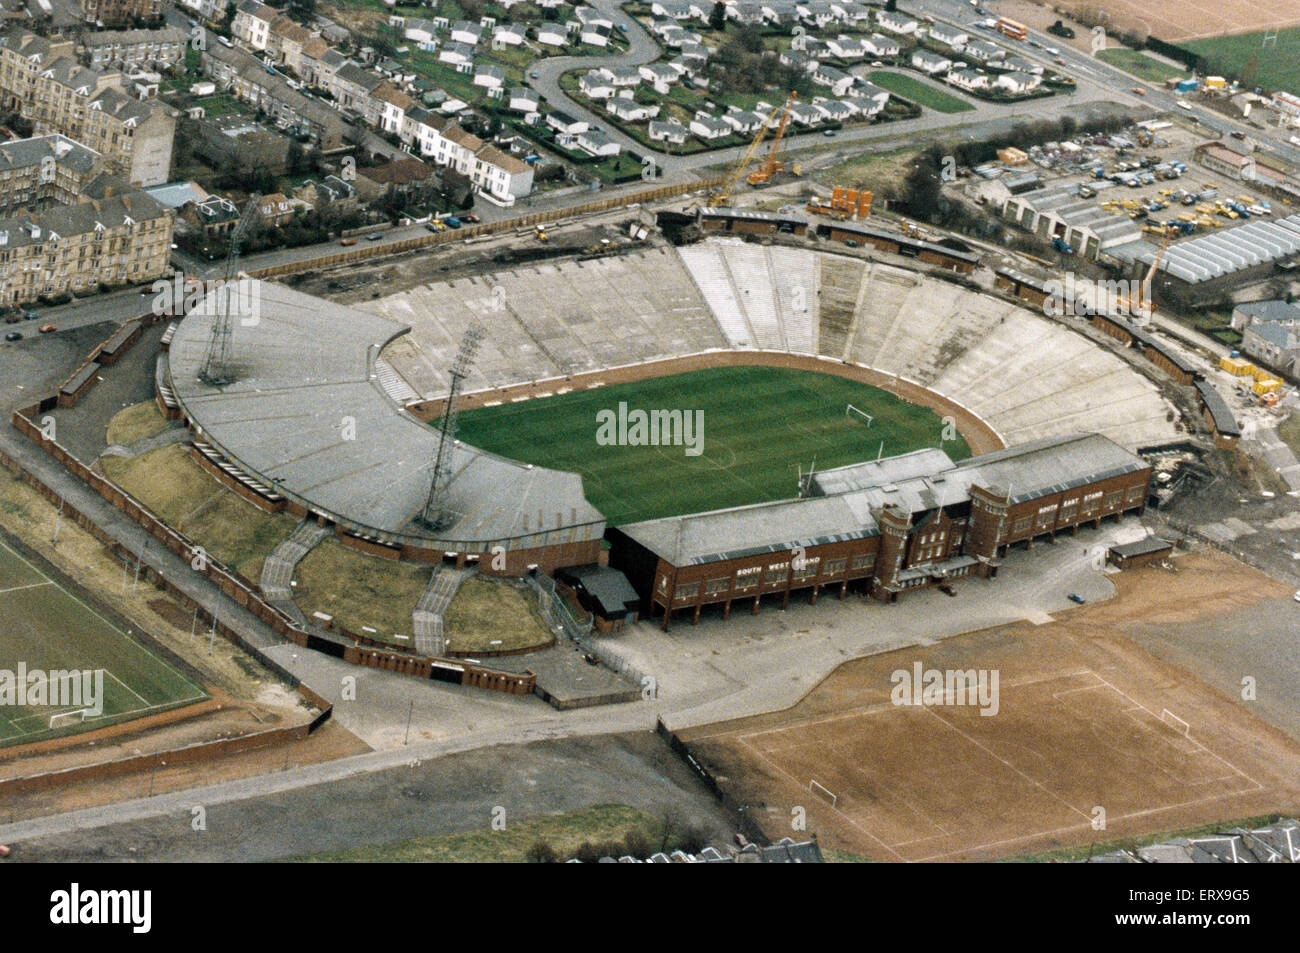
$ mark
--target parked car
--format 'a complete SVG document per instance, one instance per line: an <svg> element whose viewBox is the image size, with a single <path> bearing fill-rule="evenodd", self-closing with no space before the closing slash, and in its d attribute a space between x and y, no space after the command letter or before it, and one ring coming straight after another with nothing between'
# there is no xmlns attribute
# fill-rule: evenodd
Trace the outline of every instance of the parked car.
<svg viewBox="0 0 1300 953"><path fill-rule="evenodd" d="M11 342L21 340L24 336L19 332L15 331L11 331L5 334L5 340Z"/></svg>
<svg viewBox="0 0 1300 953"><path fill-rule="evenodd" d="M1191 111L1192 108L1190 104L1185 101L1179 100L1176 105L1181 108L1185 110Z"/></svg>
<svg viewBox="0 0 1300 953"><path fill-rule="evenodd" d="M1146 91L1139 87L1132 87L1131 92L1139 96L1146 96Z"/></svg>
<svg viewBox="0 0 1300 953"><path fill-rule="evenodd" d="M472 224L479 224L481 221L480 217L476 214L468 213L461 216L462 221Z"/></svg>
<svg viewBox="0 0 1300 953"><path fill-rule="evenodd" d="M366 237L368 241L377 241L383 238L382 233L376 232L367 235Z"/></svg>
<svg viewBox="0 0 1300 953"><path fill-rule="evenodd" d="M357 244L357 239L353 238L344 238L339 241L339 245L346 247L352 246Z"/></svg>
<svg viewBox="0 0 1300 953"><path fill-rule="evenodd" d="M21 322L21 316L16 313L11 313L5 316L5 323L10 324L15 324Z"/></svg>
<svg viewBox="0 0 1300 953"><path fill-rule="evenodd" d="M425 225L427 231L436 233L446 231L446 226L440 221L434 220Z"/></svg>
<svg viewBox="0 0 1300 953"><path fill-rule="evenodd" d="M453 216L445 219L444 222L447 226L453 229L457 229L461 228L463 224L459 218Z"/></svg>
<svg viewBox="0 0 1300 953"><path fill-rule="evenodd" d="M57 326L51 323L46 323L41 325L38 329L40 333L49 333L57 330Z"/></svg>
<svg viewBox="0 0 1300 953"><path fill-rule="evenodd" d="M837 135L837 131L833 129L825 129L822 134L826 137L833 137Z"/></svg>
<svg viewBox="0 0 1300 953"><path fill-rule="evenodd" d="M24 318L29 321L35 320L39 320L40 316L39 313L33 311L29 311L25 313Z"/></svg>
<svg viewBox="0 0 1300 953"><path fill-rule="evenodd" d="M1072 602L1078 604L1082 604L1086 603L1086 599L1077 593L1071 593L1066 597Z"/></svg>
<svg viewBox="0 0 1300 953"><path fill-rule="evenodd" d="M1058 65L1063 66L1067 65L1065 59L1061 57L1056 57L1053 62Z"/></svg>

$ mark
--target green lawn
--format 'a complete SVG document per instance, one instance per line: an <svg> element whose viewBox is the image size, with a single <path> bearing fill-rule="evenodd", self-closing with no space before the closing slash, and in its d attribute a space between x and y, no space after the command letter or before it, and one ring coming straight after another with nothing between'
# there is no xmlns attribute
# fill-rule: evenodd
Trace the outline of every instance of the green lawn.
<svg viewBox="0 0 1300 953"><path fill-rule="evenodd" d="M940 444L942 425L937 415L874 387L826 374L761 367L721 367L461 413L458 437L471 444L520 461L582 474L587 498L605 515L611 525L791 497L796 493L799 466L823 469L873 458L882 450L886 456ZM702 412L703 436L700 455L686 455L687 446L623 446L598 444L598 412L617 413L621 402L631 410L685 410L694 422ZM961 438L942 446L956 460L970 455ZM849 402L874 417L871 425L845 415Z"/></svg>
<svg viewBox="0 0 1300 953"><path fill-rule="evenodd" d="M1181 45L1207 59L1207 72L1212 74L1220 69L1232 70L1247 86L1261 86L1267 90L1283 89L1300 96L1300 27L1277 31L1276 39L1265 44L1266 33L1260 32L1193 41Z"/></svg>
<svg viewBox="0 0 1300 953"><path fill-rule="evenodd" d="M1144 80L1161 83L1170 78L1183 78L1189 75L1189 71L1158 60L1142 52L1124 47L1114 47L1097 52L1097 58L1111 65L1124 70Z"/></svg>
<svg viewBox="0 0 1300 953"><path fill-rule="evenodd" d="M34 741L101 727L206 698L207 693L187 676L145 648L4 543L0 541L0 746ZM88 699L79 704L46 704L25 694L23 698L6 698L3 692L12 689L21 664L27 669L26 686L29 691L46 678L32 679L37 674L56 670L102 672L102 714L65 726L50 729L50 716L84 707ZM47 697L44 702L67 701ZM35 702L30 705L17 705L17 701ZM93 675L90 690L97 691Z"/></svg>
<svg viewBox="0 0 1300 953"><path fill-rule="evenodd" d="M914 102L923 107L944 113L953 113L972 110L972 105L936 89L906 74L888 71L873 71L868 78L871 82L880 87Z"/></svg>

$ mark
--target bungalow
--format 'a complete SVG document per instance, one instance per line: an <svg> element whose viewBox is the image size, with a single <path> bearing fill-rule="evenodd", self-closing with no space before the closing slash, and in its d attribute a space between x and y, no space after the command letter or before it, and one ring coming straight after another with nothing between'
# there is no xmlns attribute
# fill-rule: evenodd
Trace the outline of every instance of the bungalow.
<svg viewBox="0 0 1300 953"><path fill-rule="evenodd" d="M989 79L987 75L968 69L955 69L948 72L944 80L951 85L968 90L988 89L989 85Z"/></svg>
<svg viewBox="0 0 1300 953"><path fill-rule="evenodd" d="M831 55L828 43L823 39L816 37L805 37L803 44L803 51L809 56L815 59L822 59L827 58Z"/></svg>
<svg viewBox="0 0 1300 953"><path fill-rule="evenodd" d="M733 131L740 134L755 132L766 123L766 116L753 111L741 110L731 106L721 118L723 122L730 126Z"/></svg>
<svg viewBox="0 0 1300 953"><path fill-rule="evenodd" d="M781 52L778 58L781 65L797 68L809 73L818 66L817 62L803 52L792 49L788 49Z"/></svg>
<svg viewBox="0 0 1300 953"><path fill-rule="evenodd" d="M596 26L603 27L607 30L612 31L614 27L613 21L599 11L590 6L583 6L575 7L574 13L579 23L585 26Z"/></svg>
<svg viewBox="0 0 1300 953"><path fill-rule="evenodd" d="M963 51L963 55L977 62L991 62L1007 55L1005 50L993 44L977 40L967 44Z"/></svg>
<svg viewBox="0 0 1300 953"><path fill-rule="evenodd" d="M830 89L835 96L845 96L854 84L855 78L834 67L819 65L812 73L813 82Z"/></svg>
<svg viewBox="0 0 1300 953"><path fill-rule="evenodd" d="M453 42L475 46L483 37L483 28L478 24L462 20L451 24L450 35Z"/></svg>
<svg viewBox="0 0 1300 953"><path fill-rule="evenodd" d="M627 122L637 122L646 121L655 117L660 113L660 106L650 106L638 103L631 96L619 96L609 100L606 105L606 111L620 120Z"/></svg>
<svg viewBox="0 0 1300 953"><path fill-rule="evenodd" d="M616 87L635 87L641 83L641 75L637 67L625 66L613 66L611 67L602 67L597 71L608 79L611 84Z"/></svg>
<svg viewBox="0 0 1300 953"><path fill-rule="evenodd" d="M512 22L498 25L493 28L492 44L495 48L500 45L513 46L521 46L526 40L526 27L522 24Z"/></svg>
<svg viewBox="0 0 1300 953"><path fill-rule="evenodd" d="M422 50L433 50L438 44L438 29L430 20L412 19L405 22L403 35L405 39L415 42Z"/></svg>
<svg viewBox="0 0 1300 953"><path fill-rule="evenodd" d="M860 113L860 109L846 102L826 99L822 99L814 102L827 120L842 122L848 121Z"/></svg>
<svg viewBox="0 0 1300 953"><path fill-rule="evenodd" d="M546 116L546 125L560 133L570 135L576 135L585 132L590 128L588 122L571 116L561 111L553 111Z"/></svg>
<svg viewBox="0 0 1300 953"><path fill-rule="evenodd" d="M890 97L890 92L868 81L860 80L854 90L854 95L866 98L876 103L883 109Z"/></svg>
<svg viewBox="0 0 1300 953"><path fill-rule="evenodd" d="M689 132L686 126L675 120L651 121L648 126L649 140L656 142L666 142L676 145L684 144Z"/></svg>
<svg viewBox="0 0 1300 953"><path fill-rule="evenodd" d="M688 19L691 15L691 6L684 0L655 0L651 5L651 12L654 16L670 18L676 20Z"/></svg>
<svg viewBox="0 0 1300 953"><path fill-rule="evenodd" d="M811 126L820 123L824 117L823 112L811 103L797 102L790 106L790 118L796 125Z"/></svg>
<svg viewBox="0 0 1300 953"><path fill-rule="evenodd" d="M802 21L819 29L836 19L836 15L829 0L799 0L795 5L796 14Z"/></svg>
<svg viewBox="0 0 1300 953"><path fill-rule="evenodd" d="M826 46L831 55L840 59L848 60L864 58L867 52L864 45L866 41L861 37L841 34L827 41Z"/></svg>
<svg viewBox="0 0 1300 953"><path fill-rule="evenodd" d="M612 28L601 25L582 25L580 32L580 40L582 44L603 48L607 46L612 32Z"/></svg>
<svg viewBox="0 0 1300 953"><path fill-rule="evenodd" d="M707 61L710 53L709 49L701 43L690 42L682 45L679 49L679 56L683 59L701 66Z"/></svg>
<svg viewBox="0 0 1300 953"><path fill-rule="evenodd" d="M800 18L797 6L792 0L763 0L761 7L764 22L773 25L787 25L797 22Z"/></svg>
<svg viewBox="0 0 1300 953"><path fill-rule="evenodd" d="M898 55L901 48L898 42L878 33L873 33L869 39L863 41L864 51L876 57L890 57Z"/></svg>
<svg viewBox="0 0 1300 953"><path fill-rule="evenodd" d="M835 0L831 4L831 9L839 21L848 24L853 24L869 22L871 18L871 11L866 5L845 0Z"/></svg>
<svg viewBox="0 0 1300 953"><path fill-rule="evenodd" d="M1012 55L1003 59L997 64L999 68L1017 71L1037 76L1044 75L1044 67L1040 64L1029 61L1021 57Z"/></svg>
<svg viewBox="0 0 1300 953"><path fill-rule="evenodd" d="M953 64L952 60L930 51L919 49L912 54L911 65L915 68L927 74L933 75L949 71Z"/></svg>
<svg viewBox="0 0 1300 953"><path fill-rule="evenodd" d="M590 129L577 135L577 144L579 148L594 156L615 156L621 152L621 146L602 131Z"/></svg>
<svg viewBox="0 0 1300 953"><path fill-rule="evenodd" d="M688 76L694 78L697 70L703 65L692 59L681 54L669 61L668 65L676 71L681 76ZM699 78L694 80L699 83Z"/></svg>
<svg viewBox="0 0 1300 953"><path fill-rule="evenodd" d="M473 85L490 89L498 89L503 87L506 77L505 71L502 67L491 64L478 64L475 68Z"/></svg>
<svg viewBox="0 0 1300 953"><path fill-rule="evenodd" d="M1021 94L1031 91L1041 85L1041 78L1030 74L1017 71L1011 71L999 75L994 83L995 87L1013 94Z"/></svg>
<svg viewBox="0 0 1300 953"><path fill-rule="evenodd" d="M854 114L869 119L879 114L883 109L883 104L866 96L853 94L840 101L851 109Z"/></svg>
<svg viewBox="0 0 1300 953"><path fill-rule="evenodd" d="M879 11L876 16L877 22L881 28L893 33L904 35L916 35L919 25L917 21L895 11Z"/></svg>
<svg viewBox="0 0 1300 953"><path fill-rule="evenodd" d="M456 66L473 62L474 48L462 42L449 42L438 52L438 61Z"/></svg>
<svg viewBox="0 0 1300 953"><path fill-rule="evenodd" d="M592 70L579 77L579 90L586 97L592 99L607 99L615 96L615 89L608 77L599 70Z"/></svg>
<svg viewBox="0 0 1300 953"><path fill-rule="evenodd" d="M724 138L732 133L732 127L723 121L704 112L697 112L689 125L689 129L692 134L705 141L711 141Z"/></svg>
<svg viewBox="0 0 1300 953"><path fill-rule="evenodd" d="M765 16L762 3L757 0L735 0L737 1L727 6L726 11L727 17L743 25L758 25L764 22Z"/></svg>
<svg viewBox="0 0 1300 953"><path fill-rule="evenodd" d="M507 100L508 108L512 111L527 113L540 111L540 95L527 87L514 87L509 90Z"/></svg>
<svg viewBox="0 0 1300 953"><path fill-rule="evenodd" d="M930 39L953 48L961 48L971 41L970 35L956 27L942 23L936 23L930 26L928 33Z"/></svg>
<svg viewBox="0 0 1300 953"><path fill-rule="evenodd" d="M568 44L568 30L564 24L548 23L537 26L537 42L542 45L562 48Z"/></svg>
<svg viewBox="0 0 1300 953"><path fill-rule="evenodd" d="M649 64L643 65L638 68L639 75L643 81L655 86L668 85L677 81L680 75L676 69L665 63L656 62Z"/></svg>

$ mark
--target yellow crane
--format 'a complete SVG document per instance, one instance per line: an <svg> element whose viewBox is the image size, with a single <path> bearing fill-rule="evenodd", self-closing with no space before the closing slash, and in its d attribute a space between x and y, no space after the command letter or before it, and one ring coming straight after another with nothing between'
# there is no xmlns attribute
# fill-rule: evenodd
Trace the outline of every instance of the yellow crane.
<svg viewBox="0 0 1300 953"><path fill-rule="evenodd" d="M788 127L791 117L791 110L797 99L797 95L792 92L785 105L782 116L766 160L762 166L749 174L747 181L752 186L759 186L767 183L773 175L785 170L785 163L776 158L783 138Z"/></svg>
<svg viewBox="0 0 1300 953"><path fill-rule="evenodd" d="M765 137L769 126L779 113L775 108L765 119L755 137L740 160L733 166L720 186L708 199L708 207L725 206L730 202L735 185L752 161ZM788 123L790 115L790 109L798 97L793 92L785 104L777 135L767 161L762 168L766 169L774 161L776 149ZM767 178L773 173L768 171Z"/></svg>

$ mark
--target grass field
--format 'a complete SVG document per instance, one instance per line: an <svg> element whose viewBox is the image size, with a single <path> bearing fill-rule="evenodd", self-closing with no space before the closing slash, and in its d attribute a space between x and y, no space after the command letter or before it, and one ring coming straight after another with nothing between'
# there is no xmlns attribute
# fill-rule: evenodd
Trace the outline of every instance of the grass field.
<svg viewBox="0 0 1300 953"><path fill-rule="evenodd" d="M662 824L644 812L625 805L598 805L586 810L509 824L500 832L489 829L466 833L442 835L323 853L295 859L299 861L334 863L527 863L529 849L539 842L549 845L560 860L572 856L582 844L621 844L624 848L629 834L639 838L651 850L678 848L678 838L670 833L666 841Z"/></svg>
<svg viewBox="0 0 1300 953"><path fill-rule="evenodd" d="M1189 71L1168 64L1139 51L1123 47L1113 47L1097 52L1097 58L1109 64L1124 70L1144 80L1161 83L1167 79L1175 77L1182 78L1189 75Z"/></svg>
<svg viewBox="0 0 1300 953"><path fill-rule="evenodd" d="M129 446L139 440L155 436L167 429L169 423L152 400L124 408L112 417L107 428L107 444Z"/></svg>
<svg viewBox="0 0 1300 953"><path fill-rule="evenodd" d="M882 448L885 456L940 444L942 424L937 414L868 385L821 373L761 367L724 367L463 412L458 436L468 443L514 459L582 474L587 499L603 513L611 525L792 497L797 492L798 466L824 469L875 458ZM685 446L598 446L597 413L617 410L621 402L630 410L679 409L703 414L702 454L688 457ZM954 460L970 456L966 443L960 437L941 446ZM874 417L872 424L845 415L850 403Z"/></svg>
<svg viewBox="0 0 1300 953"><path fill-rule="evenodd" d="M333 539L327 539L307 554L297 566L295 575L298 585L294 593L295 601L306 615L319 611L333 616L338 625L359 633L367 626L377 631L366 635L387 640L398 634L410 636L412 632L412 613L432 573L430 566L399 562L369 555L344 546Z"/></svg>
<svg viewBox="0 0 1300 953"><path fill-rule="evenodd" d="M890 71L874 71L868 76L869 81L880 87L914 102L923 107L943 113L952 113L973 110L974 106L934 88L908 75Z"/></svg>
<svg viewBox="0 0 1300 953"><path fill-rule="evenodd" d="M542 621L534 599L525 591L507 582L479 576L471 576L463 582L452 599L444 616L444 626L448 649L455 651L505 651L546 644L552 639L551 633Z"/></svg>
<svg viewBox="0 0 1300 953"><path fill-rule="evenodd" d="M103 671L103 714L51 730L49 726L51 715L75 710L77 706L0 706L0 746L35 741L102 727L206 698L203 688L143 647L4 543L0 541L0 670L15 674L22 663L30 675L34 670Z"/></svg>
<svg viewBox="0 0 1300 953"><path fill-rule="evenodd" d="M1282 89L1300 96L1300 27L1276 31L1276 40L1271 40L1265 45L1265 33L1259 32L1194 41L1181 44L1188 49L1233 72L1248 86L1259 85L1267 90Z"/></svg>
<svg viewBox="0 0 1300 953"><path fill-rule="evenodd" d="M205 548L211 556L255 584L259 581L266 556L293 531L297 521L287 514L266 514L220 484L197 464L183 445L173 444L131 458L105 457L102 462L105 475L147 506L160 518Z"/></svg>

